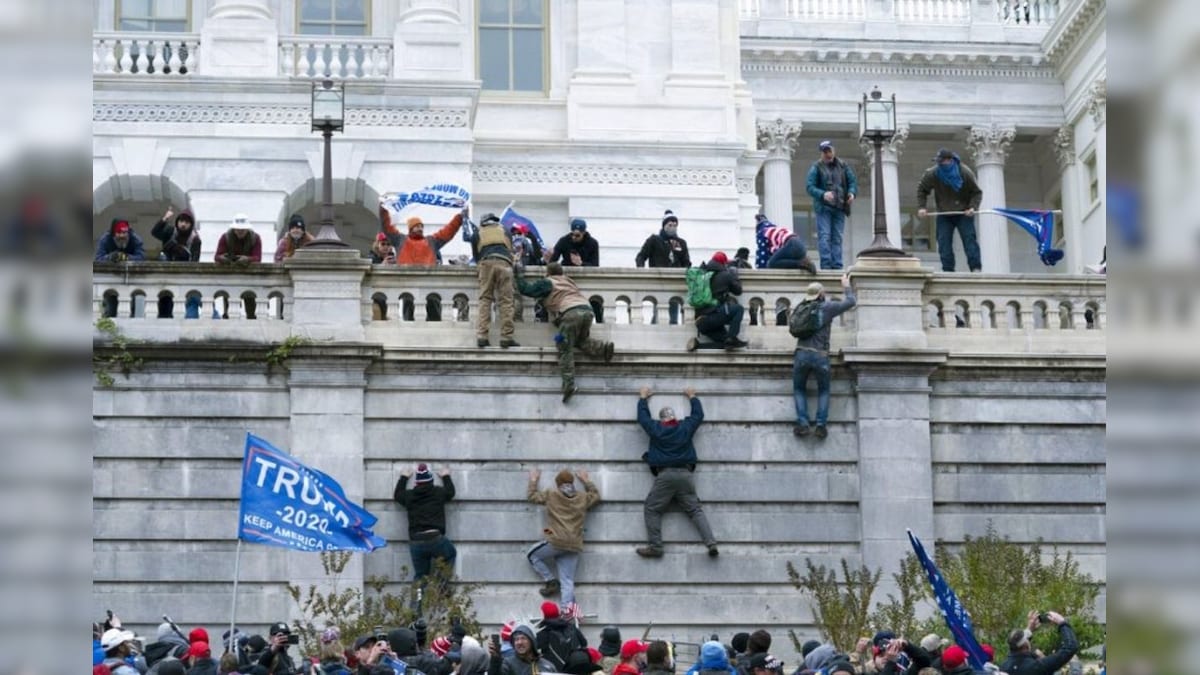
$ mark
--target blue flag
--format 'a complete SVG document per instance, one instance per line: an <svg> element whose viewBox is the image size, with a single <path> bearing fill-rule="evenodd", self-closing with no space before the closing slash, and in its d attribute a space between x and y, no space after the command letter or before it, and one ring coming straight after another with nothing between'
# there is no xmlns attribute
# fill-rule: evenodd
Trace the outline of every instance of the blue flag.
<svg viewBox="0 0 1200 675"><path fill-rule="evenodd" d="M922 544L909 530L908 537L918 559L924 569L932 587L937 604L957 644L966 651L971 667L976 670L983 670L988 657L974 637L972 623L969 615L953 591L948 585L935 564L928 556Z"/></svg>
<svg viewBox="0 0 1200 675"><path fill-rule="evenodd" d="M247 434L243 467L238 536L241 540L311 552L337 550L368 552L387 544L370 530L378 519L360 506L348 500L339 484L330 476L304 465L288 454L256 436Z"/></svg>
<svg viewBox="0 0 1200 675"><path fill-rule="evenodd" d="M438 184L429 186L417 191L409 193L386 193L380 197L380 204L394 213L398 212L411 205L422 205L461 209L470 199L470 193L459 186L451 184Z"/></svg>
<svg viewBox="0 0 1200 675"><path fill-rule="evenodd" d="M545 243L536 226L531 219L519 214L509 206L505 210L500 216L501 223L509 232L516 225L523 225L528 229L530 234L538 243L541 248L545 249Z"/></svg>
<svg viewBox="0 0 1200 675"><path fill-rule="evenodd" d="M995 211L1017 224L1028 232L1037 240L1039 257L1045 265L1052 266L1062 259L1064 254L1062 250L1052 248L1054 224L1054 215L1051 211L1031 210L1024 210L996 208Z"/></svg>

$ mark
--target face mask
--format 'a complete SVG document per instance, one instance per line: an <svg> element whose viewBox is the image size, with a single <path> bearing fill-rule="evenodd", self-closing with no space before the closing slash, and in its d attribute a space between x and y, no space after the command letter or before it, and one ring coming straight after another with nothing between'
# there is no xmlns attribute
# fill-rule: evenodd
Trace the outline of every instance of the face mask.
<svg viewBox="0 0 1200 675"><path fill-rule="evenodd" d="M675 236L677 231L678 225L668 225L663 228L665 233L669 236Z"/></svg>
<svg viewBox="0 0 1200 675"><path fill-rule="evenodd" d="M572 483L565 483L560 485L559 484L559 489L562 494L567 497L573 497L576 493L575 485Z"/></svg>

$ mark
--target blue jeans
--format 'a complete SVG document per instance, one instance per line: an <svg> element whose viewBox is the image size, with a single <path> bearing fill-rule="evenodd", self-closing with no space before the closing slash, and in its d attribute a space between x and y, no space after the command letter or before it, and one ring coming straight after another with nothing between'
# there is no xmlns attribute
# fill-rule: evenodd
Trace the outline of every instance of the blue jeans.
<svg viewBox="0 0 1200 675"><path fill-rule="evenodd" d="M766 269L800 269L800 261L806 257L806 249L799 236L793 235L771 255L766 265Z"/></svg>
<svg viewBox="0 0 1200 675"><path fill-rule="evenodd" d="M529 551L527 558L542 580L548 582L556 577L550 569L548 562L554 562L560 586L561 605L566 605L575 602L574 587L574 579L580 555L578 552L559 549L543 539Z"/></svg>
<svg viewBox="0 0 1200 675"><path fill-rule="evenodd" d="M697 331L709 339L719 344L723 344L728 340L737 338L745 309L740 304L732 303L725 303L699 318L696 322Z"/></svg>
<svg viewBox="0 0 1200 675"><path fill-rule="evenodd" d="M410 541L410 554L412 559L414 575L414 581L419 581L431 573L433 560L438 559L445 560L452 569L456 559L456 549L453 543L448 537L440 536L433 539L421 541Z"/></svg>
<svg viewBox="0 0 1200 675"><path fill-rule="evenodd" d="M968 261L969 270L974 271L981 269L981 261L980 250L977 239L973 216L957 215L941 215L936 217L936 237L943 271L950 272L955 271L955 256L953 250L953 234L956 228L959 232Z"/></svg>
<svg viewBox="0 0 1200 675"><path fill-rule="evenodd" d="M830 399L831 368L828 356L804 349L796 349L794 356L793 381L793 394L797 425L809 425L806 391L807 383L810 373L814 375L817 383L817 415L815 423L820 426L827 424Z"/></svg>
<svg viewBox="0 0 1200 675"><path fill-rule="evenodd" d="M818 207L815 214L818 236L818 249L821 269L843 269L843 234L845 223L845 213L838 209Z"/></svg>

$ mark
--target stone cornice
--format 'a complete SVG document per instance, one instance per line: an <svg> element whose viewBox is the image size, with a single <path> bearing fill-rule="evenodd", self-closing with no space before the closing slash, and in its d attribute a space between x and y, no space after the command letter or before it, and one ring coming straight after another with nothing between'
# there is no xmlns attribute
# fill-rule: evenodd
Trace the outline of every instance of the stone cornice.
<svg viewBox="0 0 1200 675"><path fill-rule="evenodd" d="M544 165L478 164L471 169L476 183L531 183L687 185L717 187L733 186L735 182L734 170L728 169L686 168L670 167L625 167L606 165Z"/></svg>
<svg viewBox="0 0 1200 675"><path fill-rule="evenodd" d="M862 43L815 47L796 41L779 44L766 44L753 40L744 40L742 52L742 73L822 73L919 77L1037 79L1056 79L1056 73L1037 47L1022 47L1011 45L983 45L988 51L950 51L946 42L903 47Z"/></svg>
<svg viewBox="0 0 1200 675"><path fill-rule="evenodd" d="M93 122L144 123L194 123L308 125L311 121L311 107L307 105L241 105L191 104L93 103ZM368 107L349 107L346 111L346 125L369 127L404 127L467 128L470 121L470 112L466 109L432 109Z"/></svg>
<svg viewBox="0 0 1200 675"><path fill-rule="evenodd" d="M1043 41L1043 51L1050 62L1060 66L1066 56L1075 46L1095 19L1104 13L1106 6L1105 0L1078 0L1068 9L1069 15L1060 15Z"/></svg>

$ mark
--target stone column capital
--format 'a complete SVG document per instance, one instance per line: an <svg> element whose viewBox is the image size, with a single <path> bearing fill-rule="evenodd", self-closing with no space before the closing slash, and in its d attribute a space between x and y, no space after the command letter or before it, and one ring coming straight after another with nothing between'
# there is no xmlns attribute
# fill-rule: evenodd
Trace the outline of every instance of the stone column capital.
<svg viewBox="0 0 1200 675"><path fill-rule="evenodd" d="M1010 125L991 124L972 126L967 133L966 144L974 157L976 166L983 165L1004 165L1011 150L1011 144L1015 138L1016 131L1014 126Z"/></svg>
<svg viewBox="0 0 1200 675"><path fill-rule="evenodd" d="M1106 79L1102 78L1093 83L1090 88L1090 96L1088 106L1088 111L1092 115L1095 126L1098 129L1104 126L1106 121L1106 103L1107 99L1106 86Z"/></svg>
<svg viewBox="0 0 1200 675"><path fill-rule="evenodd" d="M780 118L770 121L758 119L757 126L757 138L760 149L768 151L767 159L785 159L790 161L797 147L802 128L802 123L798 121L786 121Z"/></svg>
<svg viewBox="0 0 1200 675"><path fill-rule="evenodd" d="M266 0L214 0L207 17L211 19L236 18L243 18L272 20L272 14Z"/></svg>
<svg viewBox="0 0 1200 675"><path fill-rule="evenodd" d="M1075 163L1074 135L1073 130L1070 126L1062 126L1057 132L1053 140L1054 148L1060 171L1064 171Z"/></svg>
<svg viewBox="0 0 1200 675"><path fill-rule="evenodd" d="M895 135L882 144L883 162L898 162L905 144L910 134L911 129L909 123L899 123ZM865 139L860 139L859 144L861 150L869 165L874 163L874 143Z"/></svg>

